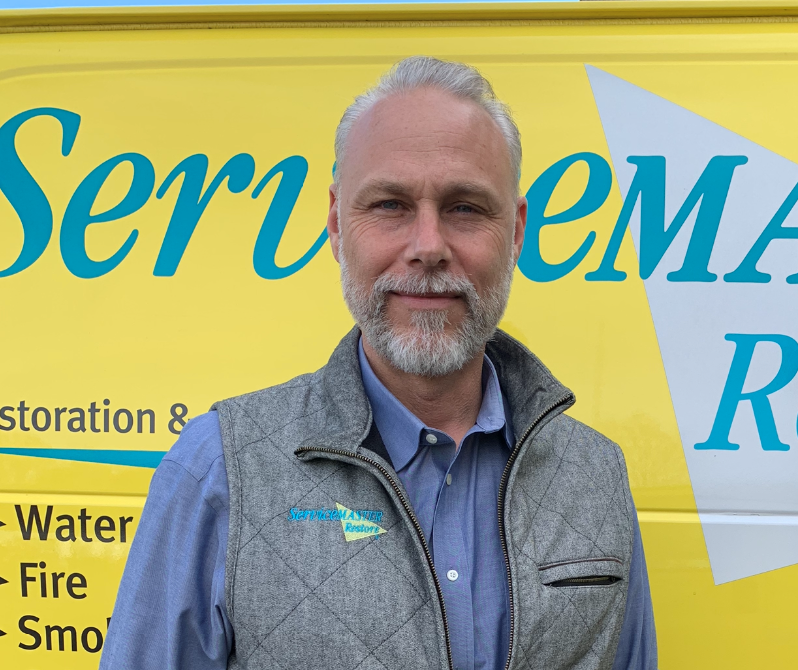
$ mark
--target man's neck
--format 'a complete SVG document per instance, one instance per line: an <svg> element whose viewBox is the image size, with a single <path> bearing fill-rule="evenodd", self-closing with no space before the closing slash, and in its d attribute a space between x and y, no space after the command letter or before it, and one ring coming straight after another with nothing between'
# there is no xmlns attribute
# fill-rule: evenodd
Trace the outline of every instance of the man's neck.
<svg viewBox="0 0 798 670"><path fill-rule="evenodd" d="M482 371L484 350L461 369L445 376L437 377L427 377L409 374L398 370L374 350L364 336L362 341L367 360L376 376L399 401L426 425L446 433L459 445L468 430L475 424L482 402Z"/></svg>

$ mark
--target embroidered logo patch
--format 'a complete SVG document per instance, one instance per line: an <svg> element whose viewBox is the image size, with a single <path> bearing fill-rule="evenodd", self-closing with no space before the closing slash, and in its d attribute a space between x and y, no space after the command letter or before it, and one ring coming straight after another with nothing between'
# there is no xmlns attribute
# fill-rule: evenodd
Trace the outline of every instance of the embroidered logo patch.
<svg viewBox="0 0 798 670"><path fill-rule="evenodd" d="M350 542L372 536L379 536L387 531L375 523L364 520L362 512L356 512L345 507L339 503L335 503L337 508L344 533L345 541ZM382 512L363 511L368 513L366 516L370 518L373 515L381 520Z"/></svg>
<svg viewBox="0 0 798 670"><path fill-rule="evenodd" d="M297 522L301 521L320 522L340 522L344 533L345 540L349 542L370 537L377 537L387 531L377 524L382 520L383 512L379 510L353 510L336 502L336 509L325 508L315 509L308 509L290 508L289 513L289 520Z"/></svg>

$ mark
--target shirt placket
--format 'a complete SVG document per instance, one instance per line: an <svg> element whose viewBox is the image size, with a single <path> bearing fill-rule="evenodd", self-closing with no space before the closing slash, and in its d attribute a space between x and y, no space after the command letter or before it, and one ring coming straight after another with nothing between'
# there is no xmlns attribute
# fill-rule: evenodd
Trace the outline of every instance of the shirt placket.
<svg viewBox="0 0 798 670"><path fill-rule="evenodd" d="M441 581L450 627L458 639L453 648L455 670L472 670L474 666L474 649L473 600L471 586L472 567L463 528L463 515L467 501L468 483L464 475L468 470L461 465L467 461L462 452L470 447L471 438L467 436L458 452L451 438L442 435L438 444L432 447L436 463L445 474L441 482L434 514L432 534L434 562Z"/></svg>

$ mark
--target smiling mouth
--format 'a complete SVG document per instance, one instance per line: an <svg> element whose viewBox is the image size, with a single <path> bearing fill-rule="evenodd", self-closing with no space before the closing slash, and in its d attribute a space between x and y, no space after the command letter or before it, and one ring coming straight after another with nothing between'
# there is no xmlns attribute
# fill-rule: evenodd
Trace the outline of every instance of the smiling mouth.
<svg viewBox="0 0 798 670"><path fill-rule="evenodd" d="M454 299L462 296L458 293L453 292L445 293L436 292L422 293L412 292L392 291L392 293L401 297L408 297L436 299L436 298L447 299Z"/></svg>
<svg viewBox="0 0 798 670"><path fill-rule="evenodd" d="M409 307L417 309L442 309L461 299L462 295L458 293L412 293L397 291L390 292L403 303Z"/></svg>

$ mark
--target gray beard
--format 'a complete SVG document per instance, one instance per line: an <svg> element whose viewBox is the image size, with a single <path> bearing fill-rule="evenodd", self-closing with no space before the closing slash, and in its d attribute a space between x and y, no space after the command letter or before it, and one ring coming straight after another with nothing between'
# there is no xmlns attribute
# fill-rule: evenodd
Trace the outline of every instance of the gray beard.
<svg viewBox="0 0 798 670"><path fill-rule="evenodd" d="M344 298L351 313L370 345L394 367L408 374L426 377L438 377L447 375L459 370L481 353L485 345L492 337L507 305L515 265L512 253L507 254L509 259L499 280L480 297L473 284L468 279L443 270L426 270L421 273L404 275L384 274L379 276L370 291L356 283L350 274L342 242L339 247L341 280ZM451 334L444 330L449 323L447 310L417 310L411 316L411 328L405 332L397 332L392 326L386 314L387 294L392 291L423 294L436 293L458 293L466 303L466 314L460 326Z"/></svg>

